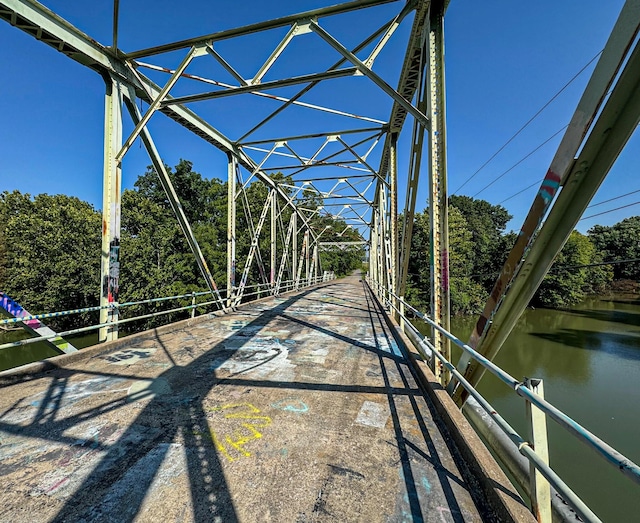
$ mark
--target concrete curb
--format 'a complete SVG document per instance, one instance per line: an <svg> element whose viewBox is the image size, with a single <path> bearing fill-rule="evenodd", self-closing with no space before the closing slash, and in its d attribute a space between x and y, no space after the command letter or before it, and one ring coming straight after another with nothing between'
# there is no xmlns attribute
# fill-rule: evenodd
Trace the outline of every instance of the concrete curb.
<svg viewBox="0 0 640 523"><path fill-rule="evenodd" d="M386 312L385 318L398 343L404 347L408 354L414 371L424 391L432 401L458 451L463 459L471 480L481 491L488 503L489 507L500 522L515 523L536 523L535 518L517 491L467 420L446 391L440 384L410 340L400 329L398 325ZM369 287L372 295L380 307L384 309Z"/></svg>

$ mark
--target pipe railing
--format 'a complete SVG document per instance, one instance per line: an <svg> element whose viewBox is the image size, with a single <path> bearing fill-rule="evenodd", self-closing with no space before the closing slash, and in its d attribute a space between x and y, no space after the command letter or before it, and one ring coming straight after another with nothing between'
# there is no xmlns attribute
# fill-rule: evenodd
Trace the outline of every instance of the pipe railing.
<svg viewBox="0 0 640 523"><path fill-rule="evenodd" d="M68 330L44 336L39 336L7 343L0 345L0 350L8 349L40 342L47 340L84 333L106 327L117 326L140 320L152 318L179 312L193 310L217 304L224 313L233 309L225 306L226 298L216 299L156 312L139 315L131 318L118 319L117 321L107 322ZM102 306L98 306L48 313L38 314L17 318L0 319L0 326L50 318L55 318L98 311L104 309L115 309L119 311L124 308L135 306L188 298L193 298L212 294L209 290L178 295L140 300ZM325 275L298 280L288 280L280 283L280 291L277 295L297 287L306 287L327 281ZM274 291L275 287L270 284L252 284L244 289L257 289L253 292L244 294L244 298L263 295L276 295ZM226 294L226 289L220 289L221 296Z"/></svg>
<svg viewBox="0 0 640 523"><path fill-rule="evenodd" d="M488 371L497 377L520 396L550 417L577 439L585 444L626 477L640 485L640 467L603 441L566 414L524 386L525 385L443 328L426 315L380 284L367 277L366 281L383 303L395 311L403 321L403 325L410 328L418 337L419 342L416 347L423 358L430 359L434 356L447 368L459 383L473 397L504 432L518 449L550 483L583 520L593 522L601 521L557 474L537 455L531 445L518 434L446 358L440 354L425 336L411 323L404 313L406 309L412 311L416 316L438 331L467 353ZM424 346L429 349L430 355L424 350Z"/></svg>

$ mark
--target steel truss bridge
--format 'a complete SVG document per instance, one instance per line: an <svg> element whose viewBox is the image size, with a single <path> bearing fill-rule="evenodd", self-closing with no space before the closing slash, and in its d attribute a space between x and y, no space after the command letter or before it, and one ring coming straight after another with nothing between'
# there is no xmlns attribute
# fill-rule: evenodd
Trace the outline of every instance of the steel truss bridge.
<svg viewBox="0 0 640 523"><path fill-rule="evenodd" d="M122 160L135 142L141 139L217 307L231 311L247 296L249 271L257 264L261 269L263 288L273 295L320 279L321 273L319 250L369 247L369 284L407 332L405 293L418 184L428 185L431 232L431 336L425 342L436 357L429 358L436 377L460 406L466 401L471 387L475 386L487 370L591 200L640 121L640 0L627 0L572 117L513 247L457 366L450 365L449 299L445 85L443 24L448 0L357 0L130 52L118 48L118 4L115 0L112 43L104 46L34 0L0 0L0 18L99 74L105 80L104 175L100 340L112 341L118 338L121 188ZM223 286L214 281L148 126L151 118L169 118L227 155L228 190L227 275ZM210 100L243 96L274 102L274 111L249 123L243 136L229 137L217 130L215 117L207 119L197 112ZM393 16L355 45L345 45L327 22L360 10L375 10L388 3L395 8ZM231 63L222 49L258 32L278 35L278 42L254 75L241 75L242 64ZM396 82L392 85L377 72L376 60L398 30L408 25L406 49ZM334 59L330 66L293 67L284 57L302 39L313 38ZM315 215L339 218L362 237L357 241L337 241L312 225ZM249 231L237 231L237 213L248 212L246 191L255 182L269 189L259 216L248 215ZM383 119L361 114L357 101L362 88L374 91L389 114ZM408 173L398 173L398 136L406 126L412 126ZM330 87L341 108L307 102L306 93ZM291 113L292 131L286 135L269 136L269 123ZM252 243L246 260L237 261L236 240L239 234L249 234ZM205 62L218 68L218 79L188 71ZM259 244L266 221L270 220L270 253L260 252ZM133 130L127 137L123 133L123 118L130 118ZM637 465L620 466L637 480ZM167 67L168 57L179 56L179 66ZM282 96L280 88L296 88L292 95ZM289 222L282 219L285 208L291 211ZM283 179L272 175L278 172L290 175ZM277 253L278 237L285 247ZM399 195L399 186L406 186L406 194ZM322 202L310 209L308 201Z"/></svg>

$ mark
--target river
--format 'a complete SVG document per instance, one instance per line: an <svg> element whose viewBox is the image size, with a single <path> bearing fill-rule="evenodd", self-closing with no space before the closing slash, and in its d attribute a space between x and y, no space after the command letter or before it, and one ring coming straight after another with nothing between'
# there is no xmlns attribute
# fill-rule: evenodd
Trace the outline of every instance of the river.
<svg viewBox="0 0 640 523"><path fill-rule="evenodd" d="M495 361L515 378L534 377L544 379L545 398L636 463L640 463L640 297L616 296L604 299L589 299L568 311L530 309L525 312ZM640 488L570 435L550 419L548 423L551 466L604 522L627 522L640 520ZM495 377L486 373L478 389L521 435L526 436L525 409L523 400ZM467 342L476 318L453 318L452 332Z"/></svg>
<svg viewBox="0 0 640 523"><path fill-rule="evenodd" d="M568 312L543 309L527 310L498 355L496 362L516 378L535 377L544 379L545 396L551 402L636 463L640 462L640 297L618 296L605 299L589 299ZM634 484L550 420L548 424L549 432L551 465L604 522L627 522L640 520L640 487ZM522 399L491 375L486 374L478 388L493 405L521 435L526 435L525 408ZM34 344L0 352L0 370L53 355L53 351L43 344ZM466 342L473 326L474 318L453 318L451 331ZM97 342L97 334L71 339L77 347L84 347ZM0 333L0 344L26 336L20 332Z"/></svg>

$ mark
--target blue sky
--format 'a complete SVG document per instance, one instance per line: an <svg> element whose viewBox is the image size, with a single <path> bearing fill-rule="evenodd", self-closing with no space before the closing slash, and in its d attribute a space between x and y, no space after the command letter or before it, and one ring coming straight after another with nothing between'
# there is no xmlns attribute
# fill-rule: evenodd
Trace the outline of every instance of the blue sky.
<svg viewBox="0 0 640 523"><path fill-rule="evenodd" d="M624 1L616 0L606 2L542 0L535 2L452 0L446 17L446 31L449 191L453 193L568 81L603 48ZM101 207L101 195L104 83L98 75L5 23L0 23L0 156L0 190L72 194ZM207 2L183 0L178 11L175 2L122 1L119 45L125 52L336 3L320 0L257 2ZM507 201L503 201L544 176L562 134L558 135L486 189L482 189L561 129L568 121L593 68L592 64L517 138L458 192L505 205L514 217L508 228L518 230L536 192L536 186ZM149 124L165 162L174 166L181 157L194 161L194 168L207 177L226 177L226 158L221 153L158 114ZM74 0L48 0L44 4L105 45L111 44L111 1L96 0L87 11L85 2ZM251 116L276 107L242 99L220 99L196 112L205 114L215 126L235 139L247 130ZM596 197L595 203L640 188L637 175L640 170L640 132L636 132ZM400 9L400 2L334 19L328 18L321 23L349 47ZM283 34L277 32L272 36L246 38L219 48L249 77ZM409 25L408 20L376 61L374 69L395 86ZM294 74L303 74L313 63L330 65L337 56L324 52L310 38L282 58L297 65ZM150 162L137 142L123 161L123 186L130 187ZM360 113L384 120L388 115L388 103L369 85L358 98ZM298 108L292 118L276 120L265 132L269 136L288 135L309 112ZM579 229L584 231L596 223L611 224L639 212L640 205L580 222ZM334 88L316 92L309 101L340 107ZM404 132L400 142L400 174L406 176L409 132ZM637 194L588 210L587 215L637 201ZM177 52L163 58L165 67L175 67L182 56ZM427 177L423 176L417 206L425 207ZM199 73L199 65L188 71ZM125 135L132 127L126 122Z"/></svg>

